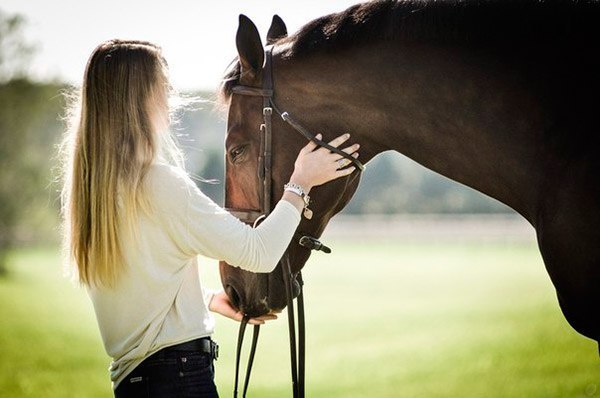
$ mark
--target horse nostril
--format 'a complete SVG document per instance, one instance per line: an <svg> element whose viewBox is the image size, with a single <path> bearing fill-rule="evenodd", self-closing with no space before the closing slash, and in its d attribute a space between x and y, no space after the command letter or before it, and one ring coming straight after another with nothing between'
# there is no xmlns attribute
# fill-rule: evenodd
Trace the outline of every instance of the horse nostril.
<svg viewBox="0 0 600 398"><path fill-rule="evenodd" d="M240 306L241 302L240 297L237 291L233 286L229 284L229 285L226 286L225 290L234 308L241 310Z"/></svg>

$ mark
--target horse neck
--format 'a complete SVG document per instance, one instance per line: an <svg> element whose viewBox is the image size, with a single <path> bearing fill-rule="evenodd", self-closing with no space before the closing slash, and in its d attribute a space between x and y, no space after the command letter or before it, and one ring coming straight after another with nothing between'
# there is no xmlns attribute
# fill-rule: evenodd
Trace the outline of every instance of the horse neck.
<svg viewBox="0 0 600 398"><path fill-rule="evenodd" d="M283 61L276 85L277 94L288 107L303 116L303 120L316 131L351 132L357 142L361 143L361 159L366 162L383 151L394 150L447 177L471 187L508 205L534 224L537 208L537 191L542 177L540 166L534 162L539 156L538 138L544 109L524 81L494 59L454 50L435 49L424 46L405 46L382 44L338 53L334 56L317 55L300 60Z"/></svg>

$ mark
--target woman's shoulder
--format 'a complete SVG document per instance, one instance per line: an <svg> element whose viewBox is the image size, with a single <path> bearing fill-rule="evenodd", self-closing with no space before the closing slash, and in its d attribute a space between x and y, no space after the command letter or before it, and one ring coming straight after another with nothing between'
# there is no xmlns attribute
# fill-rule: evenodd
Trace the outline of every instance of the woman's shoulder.
<svg viewBox="0 0 600 398"><path fill-rule="evenodd" d="M148 170L147 179L152 182L167 183L188 183L190 179L186 171L180 167L173 165L165 163L153 163Z"/></svg>
<svg viewBox="0 0 600 398"><path fill-rule="evenodd" d="M184 169L176 166L164 163L155 163L150 166L146 176L146 188L151 196L159 200L164 199L170 202L175 201L189 195L191 190L197 189L195 185Z"/></svg>
<svg viewBox="0 0 600 398"><path fill-rule="evenodd" d="M146 193L154 204L156 210L167 212L193 208L210 213L218 213L220 208L207 196L202 192L183 168L163 163L156 163L151 166L146 176Z"/></svg>

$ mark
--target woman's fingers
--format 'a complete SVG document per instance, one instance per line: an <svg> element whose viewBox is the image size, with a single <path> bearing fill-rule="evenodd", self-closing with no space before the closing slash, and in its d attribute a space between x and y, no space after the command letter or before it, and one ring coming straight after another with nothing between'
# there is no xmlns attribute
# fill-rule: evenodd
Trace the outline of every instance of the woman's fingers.
<svg viewBox="0 0 600 398"><path fill-rule="evenodd" d="M346 156L340 158L340 154L332 151L324 147L320 147L315 143L311 141L302 149L296 160L294 172L293 176L296 180L303 181L309 191L312 187L321 185L337 178L351 174L355 169L355 167L349 167L351 162L349 157L357 158L360 145L356 144L350 145L346 144L343 150L341 146L350 139L350 134L343 134L328 142L330 148L339 148ZM321 133L315 137L322 141Z"/></svg>
<svg viewBox="0 0 600 398"><path fill-rule="evenodd" d="M334 147L337 147L348 140L350 138L350 134L344 134L340 136L329 142L329 146L330 145Z"/></svg>
<svg viewBox="0 0 600 398"><path fill-rule="evenodd" d="M342 151L348 154L351 154L357 151L360 147L360 145L359 144L356 144L352 145L343 149Z"/></svg>
<svg viewBox="0 0 600 398"><path fill-rule="evenodd" d="M268 320L274 320L278 318L277 315L270 313L268 314L267 314L257 317L253 318L255 319L267 321Z"/></svg>
<svg viewBox="0 0 600 398"><path fill-rule="evenodd" d="M360 147L360 145L356 143L347 147L342 150L343 152L356 158L359 156L357 152ZM340 145L346 141L350 138L350 134L345 134L338 137L329 143L331 145L337 148ZM332 155L335 155L338 168L342 168L348 165L351 161L343 157L338 157L339 155L332 153Z"/></svg>
<svg viewBox="0 0 600 398"><path fill-rule="evenodd" d="M355 165L351 167L340 170L337 170L336 173L336 177L342 177L347 176L353 173L356 169Z"/></svg>
<svg viewBox="0 0 600 398"><path fill-rule="evenodd" d="M310 140L306 146L300 152L307 153L314 151L318 146L314 141ZM319 140L323 139L322 138L322 135L320 134L318 134L314 137Z"/></svg>
<svg viewBox="0 0 600 398"><path fill-rule="evenodd" d="M243 318L243 314L241 312L237 311L234 310L228 314L222 314L236 321L241 322Z"/></svg>
<svg viewBox="0 0 600 398"><path fill-rule="evenodd" d="M337 168L339 169L343 168L349 165L349 164L353 162L349 159L345 157L340 157L336 160ZM359 157L359 153L357 152L355 152L350 155L352 158L356 159Z"/></svg>
<svg viewBox="0 0 600 398"><path fill-rule="evenodd" d="M248 322L249 324L256 325L261 325L268 321L277 319L277 316L273 314L268 314L257 317L251 318L250 318Z"/></svg>
<svg viewBox="0 0 600 398"><path fill-rule="evenodd" d="M327 143L332 146L337 147L348 140L350 138L350 134L344 134L337 137L333 140ZM311 152L320 147L311 139L307 144L302 150L304 152ZM352 153L358 149L359 145L353 145L343 150L349 151L355 146L357 147L351 152L346 153ZM322 140L322 134L319 133L314 137L318 140Z"/></svg>

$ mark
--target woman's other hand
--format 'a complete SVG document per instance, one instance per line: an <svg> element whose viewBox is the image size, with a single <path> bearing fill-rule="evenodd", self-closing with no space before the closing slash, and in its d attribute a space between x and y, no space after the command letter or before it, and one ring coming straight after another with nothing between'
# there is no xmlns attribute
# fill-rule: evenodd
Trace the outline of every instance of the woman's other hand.
<svg viewBox="0 0 600 398"><path fill-rule="evenodd" d="M220 291L213 296L209 304L209 310L239 322L241 322L243 318L243 314L232 306L231 302L224 291ZM271 313L258 317L249 319L248 323L254 325L259 325L263 324L267 321L277 319L276 315Z"/></svg>

